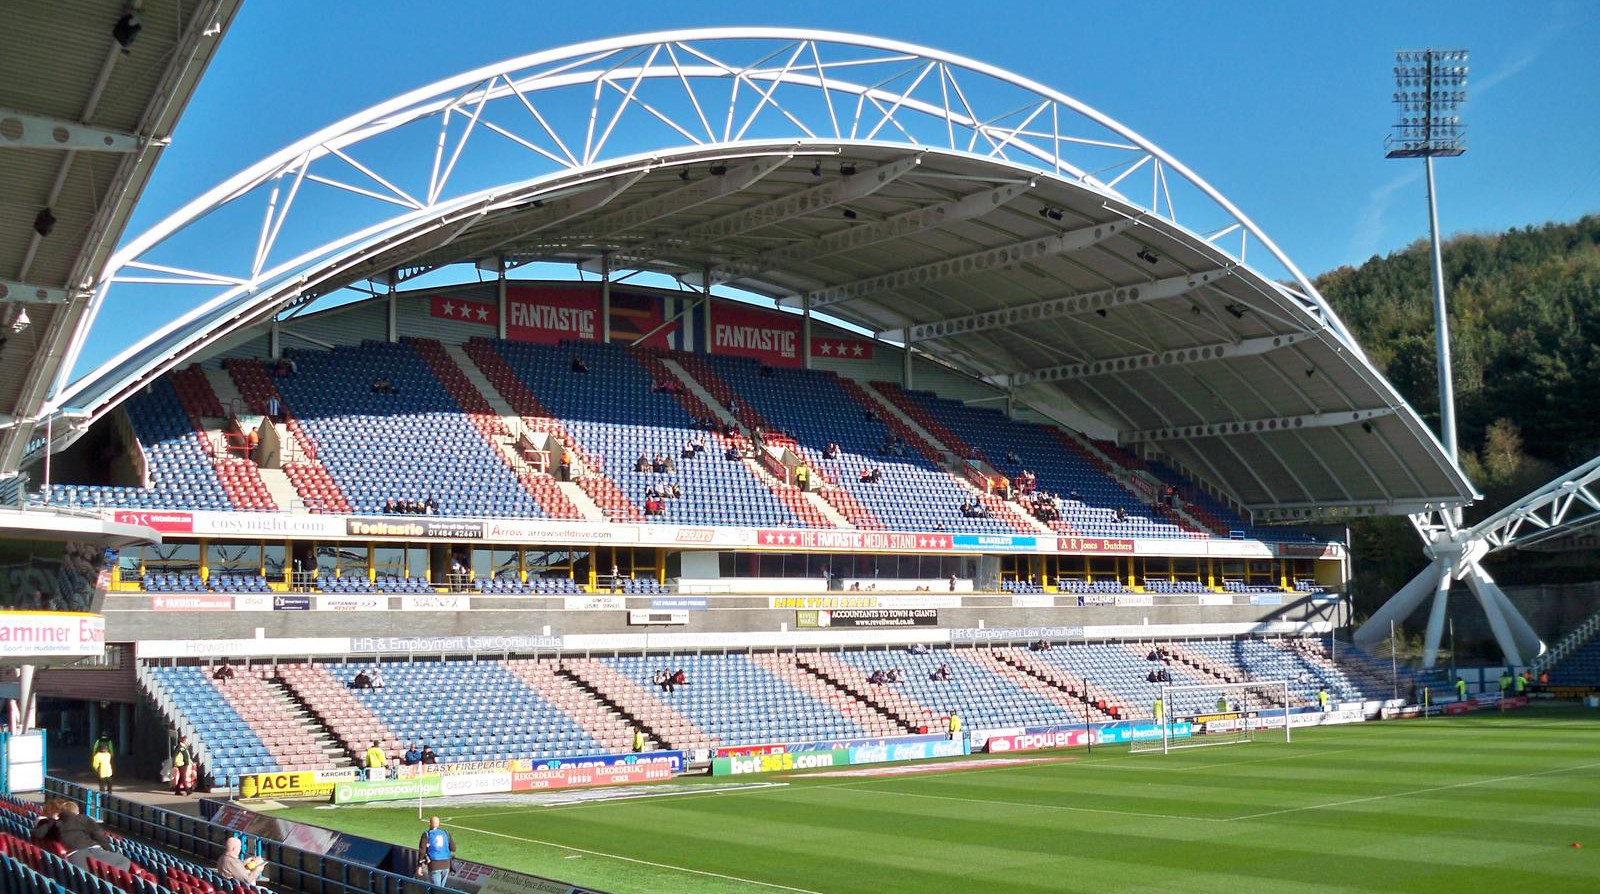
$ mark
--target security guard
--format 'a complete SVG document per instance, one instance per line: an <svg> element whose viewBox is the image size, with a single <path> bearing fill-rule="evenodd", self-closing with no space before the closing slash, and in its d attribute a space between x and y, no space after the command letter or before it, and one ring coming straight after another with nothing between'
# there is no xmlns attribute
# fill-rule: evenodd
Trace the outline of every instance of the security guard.
<svg viewBox="0 0 1600 894"><path fill-rule="evenodd" d="M374 739L365 754L365 761L366 775L368 779L378 778L374 771L382 770L386 767L387 761L385 754L378 741Z"/></svg>
<svg viewBox="0 0 1600 894"><path fill-rule="evenodd" d="M635 729L633 734L632 743L632 750L636 753L643 752L645 748L646 738L642 730Z"/></svg>
<svg viewBox="0 0 1600 894"><path fill-rule="evenodd" d="M1152 710L1153 716L1155 721L1160 722L1164 719L1164 706L1163 699L1159 696L1154 699Z"/></svg>
<svg viewBox="0 0 1600 894"><path fill-rule="evenodd" d="M1319 688L1317 695L1318 706L1321 712L1325 713L1329 711L1330 705L1330 700L1328 692L1325 688Z"/></svg>
<svg viewBox="0 0 1600 894"><path fill-rule="evenodd" d="M1463 677L1458 676L1455 683L1455 687L1459 701L1466 701L1468 697L1467 690L1467 685Z"/></svg>
<svg viewBox="0 0 1600 894"><path fill-rule="evenodd" d="M112 781L113 769L112 765L113 745L111 740L107 734L101 733L92 746L91 765L99 781L99 791L103 794L110 794L112 790Z"/></svg>

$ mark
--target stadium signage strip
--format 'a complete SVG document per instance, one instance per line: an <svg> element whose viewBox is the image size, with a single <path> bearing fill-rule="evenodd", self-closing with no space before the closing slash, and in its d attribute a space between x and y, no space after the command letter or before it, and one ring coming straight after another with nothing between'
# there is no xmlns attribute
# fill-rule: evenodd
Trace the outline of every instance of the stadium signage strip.
<svg viewBox="0 0 1600 894"><path fill-rule="evenodd" d="M724 547L762 550L860 552L995 552L1080 555L1190 555L1223 558L1340 558L1344 548L1336 543L1273 544L1248 540L1107 538L934 532L892 532L818 529L725 527L562 522L539 519L500 519L397 516L354 516L188 511L106 510L102 516L117 523L147 526L161 533L238 538L269 537L302 537L323 540L436 540L523 544L600 543L649 546Z"/></svg>
<svg viewBox="0 0 1600 894"><path fill-rule="evenodd" d="M0 611L0 658L45 657L97 657L102 654L105 640L105 624L103 616L88 613L64 612Z"/></svg>
<svg viewBox="0 0 1600 894"><path fill-rule="evenodd" d="M796 628L811 629L830 627L905 627L920 626L933 627L938 625L938 610L929 608L912 609L838 609L802 610L796 612Z"/></svg>
<svg viewBox="0 0 1600 894"><path fill-rule="evenodd" d="M877 609L918 609L961 608L961 597L944 594L863 594L816 596L769 596L769 607L775 609L812 610Z"/></svg>
<svg viewBox="0 0 1600 894"><path fill-rule="evenodd" d="M820 641L848 645L902 645L913 640L921 643L1010 641L1019 642L1034 639L1144 639L1168 637L1220 637L1249 635L1314 636L1327 634L1333 627L1328 619L1301 621L1261 621L1185 624L1146 624L930 629L913 634L900 630L838 629L827 634L817 631L779 631L728 633L701 631L643 633L540 635L387 636L140 640L133 645L139 658L365 655L378 654L414 655L520 653L595 650L671 649L814 646Z"/></svg>
<svg viewBox="0 0 1600 894"><path fill-rule="evenodd" d="M624 765L629 766L656 763L665 764L672 772L681 772L685 765L685 756L683 751L654 751L638 753L599 754L554 758L442 763L433 765L402 766L399 771L401 779L429 775L448 776L488 771L527 772L537 770L583 769Z"/></svg>
<svg viewBox="0 0 1600 894"><path fill-rule="evenodd" d="M338 784L332 792L335 805L454 796L562 789L594 786L643 783L669 779L674 775L671 765L664 761L584 766L569 765L525 770L498 769L447 774L435 773L397 779L346 782Z"/></svg>
<svg viewBox="0 0 1600 894"><path fill-rule="evenodd" d="M338 783L352 781L358 778L360 772L353 768L344 769L251 774L240 777L239 797L244 799L259 798L267 799L288 798L328 798Z"/></svg>

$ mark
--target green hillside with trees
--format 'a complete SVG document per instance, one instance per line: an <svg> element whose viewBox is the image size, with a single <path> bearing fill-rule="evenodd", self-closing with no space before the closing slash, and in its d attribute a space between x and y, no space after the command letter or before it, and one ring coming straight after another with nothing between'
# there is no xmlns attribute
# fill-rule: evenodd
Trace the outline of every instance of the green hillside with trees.
<svg viewBox="0 0 1600 894"><path fill-rule="evenodd" d="M1460 235L1444 245L1462 465L1486 499L1467 512L1469 522L1499 508L1566 469L1600 453L1600 216L1587 216L1575 222L1515 229L1500 235ZM1438 425L1438 395L1427 241L1421 239L1404 250L1321 275L1316 284L1359 339L1366 352L1435 432ZM1360 523L1352 529L1358 613L1370 612L1424 564L1416 536L1404 518ZM1493 572L1504 583L1600 579L1600 565L1593 556L1518 556L1494 562Z"/></svg>

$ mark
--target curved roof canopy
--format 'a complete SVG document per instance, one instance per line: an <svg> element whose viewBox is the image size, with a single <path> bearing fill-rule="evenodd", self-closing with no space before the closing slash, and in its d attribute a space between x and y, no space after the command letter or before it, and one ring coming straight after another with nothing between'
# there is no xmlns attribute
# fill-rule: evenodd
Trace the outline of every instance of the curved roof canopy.
<svg viewBox="0 0 1600 894"><path fill-rule="evenodd" d="M994 383L1046 413L1094 416L1124 444L1148 445L1268 519L1414 511L1471 500L1472 488L1413 412L1376 371L1311 283L1247 217L1193 172L1127 127L1061 93L972 60L895 42L844 34L776 29L711 29L599 41L507 61L411 92L316 133L223 183L121 250L98 282L97 305L114 289L192 295L199 306L57 394L52 404L93 420L145 382L233 334L284 317L360 280L391 282L464 261L501 270L534 261L574 262L588 269L668 271L695 287L728 285L857 324Z"/></svg>
<svg viewBox="0 0 1600 894"><path fill-rule="evenodd" d="M6 75L0 78L0 249L0 473L13 472L71 346L83 336L90 300L133 208L182 111L239 6L239 0L54 0L42 3L8 3L0 15L0 45Z"/></svg>

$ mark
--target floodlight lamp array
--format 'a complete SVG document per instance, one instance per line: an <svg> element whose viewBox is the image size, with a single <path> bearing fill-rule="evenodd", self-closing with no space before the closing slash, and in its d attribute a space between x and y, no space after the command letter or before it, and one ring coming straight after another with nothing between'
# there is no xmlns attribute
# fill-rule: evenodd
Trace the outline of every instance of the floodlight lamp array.
<svg viewBox="0 0 1600 894"><path fill-rule="evenodd" d="M1458 155L1465 151L1465 127L1457 113L1467 97L1468 52L1464 50L1429 50L1400 51L1395 54L1396 64L1393 69L1396 86L1393 99L1399 110L1392 134L1385 142L1390 157L1416 157L1434 155Z"/></svg>

